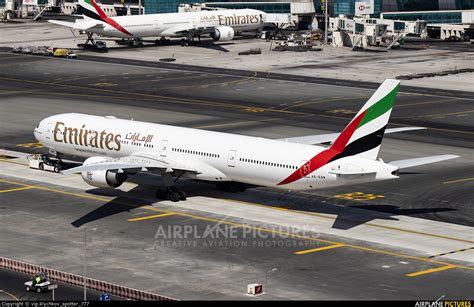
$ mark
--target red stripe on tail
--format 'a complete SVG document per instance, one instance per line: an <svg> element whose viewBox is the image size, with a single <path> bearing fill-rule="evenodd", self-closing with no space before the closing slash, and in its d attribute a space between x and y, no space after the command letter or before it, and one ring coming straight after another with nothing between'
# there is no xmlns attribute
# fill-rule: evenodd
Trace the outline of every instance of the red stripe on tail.
<svg viewBox="0 0 474 307"><path fill-rule="evenodd" d="M116 29L128 35L132 36L134 36L130 33L124 28L114 20L108 17L98 6L95 2L94 0L91 0L91 2L93 6L98 13L101 19Z"/></svg>
<svg viewBox="0 0 474 307"><path fill-rule="evenodd" d="M288 184L298 180L307 175L313 172L323 166L327 163L338 154L342 153L347 144L361 121L364 117L367 111L364 111L351 122L349 124L338 137L331 147L322 151L315 156L307 163L299 168L293 173L285 179L278 184L279 185ZM309 163L309 172L307 169Z"/></svg>

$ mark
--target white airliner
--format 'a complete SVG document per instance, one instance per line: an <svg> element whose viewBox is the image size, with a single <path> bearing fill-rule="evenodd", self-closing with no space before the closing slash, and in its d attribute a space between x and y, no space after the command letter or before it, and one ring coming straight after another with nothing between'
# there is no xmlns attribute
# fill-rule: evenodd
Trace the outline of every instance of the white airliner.
<svg viewBox="0 0 474 307"><path fill-rule="evenodd" d="M398 178L399 169L456 158L456 155L444 155L393 161L386 163L377 157L384 134L424 128L412 127L386 129L399 85L398 80L385 80L377 90L340 134L327 134L281 139L277 140L216 132L120 119L110 116L105 117L72 113L51 116L41 121L34 131L36 139L53 153L66 154L87 157L82 166L64 170L64 174L81 173L83 179L92 186L116 188L124 182L129 174L145 171L159 174L163 177L166 188L157 192L157 197L176 201L186 199L186 193L174 187L174 176L217 182L218 186L234 192L245 189L245 185L263 186L289 190L308 190ZM328 143L333 144L325 147L315 144Z"/></svg>
<svg viewBox="0 0 474 307"><path fill-rule="evenodd" d="M249 9L206 11L178 13L171 13L127 16L108 17L93 0L79 0L78 5L83 14L84 19L80 21L70 22L55 20L47 20L52 23L87 32L91 40L92 33L107 37L128 38L159 37L183 37L186 44L195 37L205 34L210 35L215 41L223 41L232 40L236 32L257 30L266 24L288 22L289 14L268 14L262 11Z"/></svg>

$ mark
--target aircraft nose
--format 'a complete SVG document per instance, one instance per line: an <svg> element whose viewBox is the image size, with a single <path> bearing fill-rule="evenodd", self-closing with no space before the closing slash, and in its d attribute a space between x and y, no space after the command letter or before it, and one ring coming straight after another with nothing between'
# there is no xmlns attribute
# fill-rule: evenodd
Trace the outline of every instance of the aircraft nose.
<svg viewBox="0 0 474 307"><path fill-rule="evenodd" d="M43 128L46 126L44 125L45 121L44 118L43 120L41 120L35 128L34 131L34 135L37 141L41 143L44 139L44 134L45 132Z"/></svg>

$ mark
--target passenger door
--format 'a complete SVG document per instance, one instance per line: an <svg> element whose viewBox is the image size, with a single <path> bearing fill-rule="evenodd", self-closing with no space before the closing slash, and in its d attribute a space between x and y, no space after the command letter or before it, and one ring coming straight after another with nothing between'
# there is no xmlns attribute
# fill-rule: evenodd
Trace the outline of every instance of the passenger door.
<svg viewBox="0 0 474 307"><path fill-rule="evenodd" d="M162 157L166 157L167 155L168 141L166 140L162 140L161 143L160 150L160 154Z"/></svg>
<svg viewBox="0 0 474 307"><path fill-rule="evenodd" d="M235 167L236 151L237 150L230 150L228 156L228 166L231 167Z"/></svg>

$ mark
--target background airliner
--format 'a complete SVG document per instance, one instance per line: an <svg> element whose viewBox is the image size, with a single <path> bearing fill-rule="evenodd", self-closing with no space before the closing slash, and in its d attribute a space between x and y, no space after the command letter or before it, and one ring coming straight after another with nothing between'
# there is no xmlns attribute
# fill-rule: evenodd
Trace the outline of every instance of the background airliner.
<svg viewBox="0 0 474 307"><path fill-rule="evenodd" d="M277 140L223 133L120 119L110 116L104 117L72 113L55 115L42 120L34 131L36 139L52 152L87 157L83 165L63 171L64 174L81 173L83 179L92 186L117 188L126 180L128 175L143 171L161 174L166 188L157 191L157 197L177 201L186 199L186 193L174 188L174 176L217 182L218 186L233 191L243 190L245 184L289 190L307 190L398 178L398 171L404 168L457 158L457 155L443 155L394 161L387 163L377 158L384 133L398 132L423 128L411 127L386 129L399 86L399 81L388 79L382 84L340 134L328 134L290 138ZM328 147L314 145L328 142L332 144Z"/></svg>
<svg viewBox="0 0 474 307"><path fill-rule="evenodd" d="M217 41L223 41L232 40L236 32L258 30L268 23L274 23L289 22L289 14L268 14L262 11L250 9L206 11L178 13L171 13L127 16L109 17L102 10L93 0L79 0L78 5L85 19L78 21L70 22L55 20L47 20L52 23L87 32L90 40L92 33L107 37L128 38L159 37L184 37L184 43L186 44L195 37L199 37L205 33Z"/></svg>

